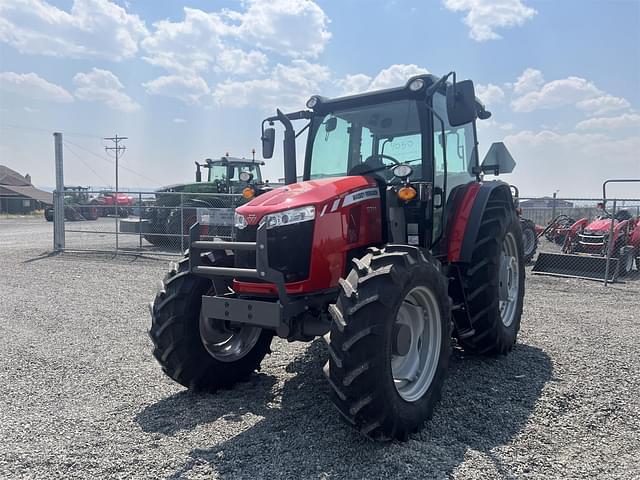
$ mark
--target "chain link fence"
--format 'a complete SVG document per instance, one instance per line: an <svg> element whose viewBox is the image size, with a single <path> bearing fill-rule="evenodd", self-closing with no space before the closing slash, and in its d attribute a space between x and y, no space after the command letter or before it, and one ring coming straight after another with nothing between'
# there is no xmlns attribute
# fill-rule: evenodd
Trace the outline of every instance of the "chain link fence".
<svg viewBox="0 0 640 480"><path fill-rule="evenodd" d="M198 221L202 226L202 234L205 239L233 239L234 208L247 201L241 195L231 194L177 192L155 192L130 191L123 193L85 190L80 197L64 192L64 251L114 252L159 255L176 255L184 253L188 248L188 236L190 227ZM45 210L45 217L53 222L53 210ZM61 195L54 191L54 196Z"/></svg>
<svg viewBox="0 0 640 480"><path fill-rule="evenodd" d="M64 192L64 250L167 255L180 255L187 249L189 228L197 221L202 225L202 234L205 239L233 240L234 209L246 201L241 195L231 194L175 192L134 192L120 193L84 190L79 194ZM531 273L599 280L606 283L614 281L640 280L640 198L610 199L602 209L602 198L533 198L521 197L519 201L526 261L533 266ZM43 211L47 220L53 221L53 210L51 206Z"/></svg>
<svg viewBox="0 0 640 480"><path fill-rule="evenodd" d="M601 198L520 198L521 218L526 259L533 265L532 273L537 274L590 279L605 282L640 280L638 269L640 265L640 198L610 199L604 205Z"/></svg>

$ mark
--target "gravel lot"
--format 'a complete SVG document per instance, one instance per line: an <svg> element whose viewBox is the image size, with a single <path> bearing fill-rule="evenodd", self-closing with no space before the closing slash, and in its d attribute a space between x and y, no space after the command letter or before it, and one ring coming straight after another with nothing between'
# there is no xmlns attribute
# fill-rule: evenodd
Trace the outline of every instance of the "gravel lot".
<svg viewBox="0 0 640 480"><path fill-rule="evenodd" d="M640 342L638 305L640 279L605 289L597 282L528 276L525 312L518 344L511 355L493 360L454 353L441 404L425 430L405 443L373 444L357 436L340 422L327 397L328 389L321 371L326 356L322 343L300 344L277 340L260 373L238 388L213 395L191 395L165 377L150 353L151 345L146 334L149 323L147 305L167 267L167 261L81 254L50 255L51 225L40 219L0 220L0 388L0 478L112 478L478 478L640 478Z"/></svg>

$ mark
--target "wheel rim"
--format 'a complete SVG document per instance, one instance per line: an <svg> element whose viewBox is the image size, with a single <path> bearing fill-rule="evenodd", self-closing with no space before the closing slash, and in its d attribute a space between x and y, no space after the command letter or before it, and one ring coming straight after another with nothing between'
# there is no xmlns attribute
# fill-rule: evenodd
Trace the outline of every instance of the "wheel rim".
<svg viewBox="0 0 640 480"><path fill-rule="evenodd" d="M250 352L256 344L260 336L262 329L251 325L234 323L229 321L213 319L204 317L201 312L200 317L199 325L201 340L204 347L211 356L217 360L224 362L233 362L242 358ZM208 293L210 295L215 295L215 289L213 286Z"/></svg>
<svg viewBox="0 0 640 480"><path fill-rule="evenodd" d="M508 232L503 241L500 260L499 281L499 306L502 322L507 328L513 323L515 316L520 285L517 243L513 234Z"/></svg>
<svg viewBox="0 0 640 480"><path fill-rule="evenodd" d="M527 229L523 231L523 235L524 251L525 255L530 255L532 252L534 247L535 241L535 235L533 231L529 229Z"/></svg>
<svg viewBox="0 0 640 480"><path fill-rule="evenodd" d="M391 367L395 386L400 396L407 402L414 402L423 397L431 384L437 369L441 347L441 318L439 304L433 291L423 285L411 290L404 299L399 309L394 323L392 344Z"/></svg>

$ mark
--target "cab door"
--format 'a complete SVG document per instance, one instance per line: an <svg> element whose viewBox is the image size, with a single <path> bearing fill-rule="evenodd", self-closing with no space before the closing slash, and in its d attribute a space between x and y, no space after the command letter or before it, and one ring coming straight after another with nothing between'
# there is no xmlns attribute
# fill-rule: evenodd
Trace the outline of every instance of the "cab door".
<svg viewBox="0 0 640 480"><path fill-rule="evenodd" d="M440 93L436 93L433 98L433 107L434 111L432 124L433 128L434 172L433 205L433 219L432 240L434 244L443 234L445 223L444 213L446 203L453 189L474 180L476 176L474 170L477 164L477 153L474 123L470 122L461 126L453 127L449 124L446 106L446 97Z"/></svg>

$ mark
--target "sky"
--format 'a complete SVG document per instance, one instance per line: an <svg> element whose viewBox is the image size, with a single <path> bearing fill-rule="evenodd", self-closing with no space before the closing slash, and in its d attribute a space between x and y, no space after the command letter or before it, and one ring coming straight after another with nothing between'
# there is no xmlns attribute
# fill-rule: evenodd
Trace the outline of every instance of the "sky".
<svg viewBox="0 0 640 480"><path fill-rule="evenodd" d="M102 137L127 136L127 149L121 162L120 186L146 188L194 180L194 162L225 155L250 157L252 148L259 150L260 122L279 108L300 110L311 94L333 96L401 85L411 76L426 71L439 76L455 69L458 79L472 78L477 94L494 114L489 120L477 121L481 157L493 141L504 141L517 163L514 173L501 178L520 187L521 196L598 197L606 178L640 178L640 0L411 0L245 0L241 1L115 0L0 0L0 163L31 176L35 185L54 186L53 131L64 132L65 184L113 185L114 167ZM283 175L279 151L265 166L266 177L274 180ZM640 186L617 187L613 195L640 197Z"/></svg>

